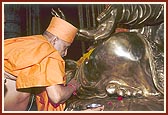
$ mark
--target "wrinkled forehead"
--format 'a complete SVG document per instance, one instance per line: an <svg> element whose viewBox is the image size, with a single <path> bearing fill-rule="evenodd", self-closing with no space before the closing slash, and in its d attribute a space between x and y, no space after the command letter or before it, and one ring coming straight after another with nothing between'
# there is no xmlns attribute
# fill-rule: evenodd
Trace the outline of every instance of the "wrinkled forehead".
<svg viewBox="0 0 168 115"><path fill-rule="evenodd" d="M58 39L59 43L61 43L61 44L65 46L63 47L70 47L71 45L72 44L61 39Z"/></svg>

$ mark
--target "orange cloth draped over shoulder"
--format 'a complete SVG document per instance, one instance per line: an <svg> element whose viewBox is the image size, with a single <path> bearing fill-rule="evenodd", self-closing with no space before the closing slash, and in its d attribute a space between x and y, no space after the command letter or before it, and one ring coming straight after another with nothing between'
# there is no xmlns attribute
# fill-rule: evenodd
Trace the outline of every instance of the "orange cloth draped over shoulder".
<svg viewBox="0 0 168 115"><path fill-rule="evenodd" d="M56 84L64 84L66 83L65 78L65 63L61 56L59 54L57 50L55 50L53 46L51 46L49 42L41 35L36 35L32 36L21 37L10 39L6 39L4 42L4 70L17 77L16 84L17 89L23 88L40 87L50 86ZM50 110L55 111L60 111L64 110L65 106L65 103L57 105L53 105L48 98L46 91L44 89L44 91L36 96L36 100L38 109L40 111L46 111Z"/></svg>

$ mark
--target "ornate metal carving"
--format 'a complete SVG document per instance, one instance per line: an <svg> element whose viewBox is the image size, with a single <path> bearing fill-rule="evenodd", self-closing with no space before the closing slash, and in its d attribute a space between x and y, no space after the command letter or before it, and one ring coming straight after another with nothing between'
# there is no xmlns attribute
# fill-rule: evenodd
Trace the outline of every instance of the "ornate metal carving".
<svg viewBox="0 0 168 115"><path fill-rule="evenodd" d="M105 110L110 111L117 110L125 110L129 111L134 110L147 111L145 110L152 111L154 110L159 111L164 111L164 97L163 99L164 91L164 8L162 4L121 4L117 5L110 5L99 15L97 19L100 23L96 29L91 30L85 29L81 29L79 35L85 37L86 39L99 41L100 40L105 40L101 44L97 46L94 50L88 57L84 59L83 63L72 72L76 71L74 76L78 78L81 84L77 97L69 100L69 105L67 106L67 110L73 110L71 109L79 110L86 109L87 105L92 103L97 104L105 105ZM114 34L115 30L118 27L126 28L130 32L122 33L118 33ZM121 96L124 99L117 99Z"/></svg>

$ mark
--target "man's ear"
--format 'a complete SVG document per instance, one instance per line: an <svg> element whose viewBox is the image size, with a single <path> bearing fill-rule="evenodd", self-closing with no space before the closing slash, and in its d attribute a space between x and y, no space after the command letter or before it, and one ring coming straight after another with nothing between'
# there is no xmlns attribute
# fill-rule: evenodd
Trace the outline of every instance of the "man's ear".
<svg viewBox="0 0 168 115"><path fill-rule="evenodd" d="M50 42L53 46L54 45L56 44L54 43L60 39L57 37L53 37Z"/></svg>

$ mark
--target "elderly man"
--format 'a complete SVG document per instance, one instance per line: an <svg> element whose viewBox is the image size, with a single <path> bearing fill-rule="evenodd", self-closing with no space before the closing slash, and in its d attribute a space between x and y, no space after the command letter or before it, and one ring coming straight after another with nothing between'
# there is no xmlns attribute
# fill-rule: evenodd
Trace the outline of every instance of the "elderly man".
<svg viewBox="0 0 168 115"><path fill-rule="evenodd" d="M39 111L58 110L64 110L65 106L65 102L80 85L79 85L75 79L73 79L66 85L65 70L65 63L62 57L66 56L68 48L73 41L77 31L77 28L72 25L66 21L62 19L57 17L53 17L47 29L43 35L37 35L22 37L7 39L4 42L4 66L6 82L5 83L7 90L5 94L5 100L4 106L5 110L26 110L30 96L30 93L35 92L36 96L37 107Z"/></svg>

